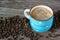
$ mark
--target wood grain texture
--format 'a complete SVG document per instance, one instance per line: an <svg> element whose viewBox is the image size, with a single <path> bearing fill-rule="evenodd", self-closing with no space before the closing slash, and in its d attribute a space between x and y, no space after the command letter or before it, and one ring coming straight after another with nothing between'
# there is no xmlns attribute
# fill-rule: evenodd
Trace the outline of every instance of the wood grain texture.
<svg viewBox="0 0 60 40"><path fill-rule="evenodd" d="M35 6L37 5L41 5L41 4L49 6L54 10L60 10L60 0L0 0L0 7L13 8L23 9L30 8L30 9Z"/></svg>

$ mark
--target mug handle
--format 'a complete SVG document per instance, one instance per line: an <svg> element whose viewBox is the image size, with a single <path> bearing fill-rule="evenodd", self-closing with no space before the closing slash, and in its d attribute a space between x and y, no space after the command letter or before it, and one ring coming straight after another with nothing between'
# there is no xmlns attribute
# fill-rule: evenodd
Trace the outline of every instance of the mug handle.
<svg viewBox="0 0 60 40"><path fill-rule="evenodd" d="M25 9L24 12L25 17L29 19L30 18L29 11L30 13L30 9Z"/></svg>

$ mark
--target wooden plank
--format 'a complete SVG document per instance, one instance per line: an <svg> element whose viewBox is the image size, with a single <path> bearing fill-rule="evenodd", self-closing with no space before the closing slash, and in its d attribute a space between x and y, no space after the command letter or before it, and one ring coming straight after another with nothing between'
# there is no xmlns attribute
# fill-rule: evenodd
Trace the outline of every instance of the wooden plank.
<svg viewBox="0 0 60 40"><path fill-rule="evenodd" d="M5 17L10 17L18 15L24 17L24 10L20 9L16 9L6 8L0 7L0 20L2 16L4 20Z"/></svg>

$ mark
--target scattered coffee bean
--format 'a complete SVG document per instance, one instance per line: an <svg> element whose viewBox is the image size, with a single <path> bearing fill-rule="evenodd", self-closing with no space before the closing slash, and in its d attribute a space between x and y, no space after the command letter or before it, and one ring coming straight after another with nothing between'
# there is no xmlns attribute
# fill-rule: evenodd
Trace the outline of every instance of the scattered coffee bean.
<svg viewBox="0 0 60 40"><path fill-rule="evenodd" d="M49 38L49 36L46 36L46 38Z"/></svg>

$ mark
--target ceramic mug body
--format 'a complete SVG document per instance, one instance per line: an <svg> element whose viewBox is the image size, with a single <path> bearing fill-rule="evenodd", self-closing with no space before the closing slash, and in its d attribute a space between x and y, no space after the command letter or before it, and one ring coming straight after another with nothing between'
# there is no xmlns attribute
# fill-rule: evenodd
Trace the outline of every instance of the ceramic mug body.
<svg viewBox="0 0 60 40"><path fill-rule="evenodd" d="M52 27L54 16L53 16L50 18L46 20L36 20L29 15L28 14L30 11L30 9L26 9L24 12L25 17L26 17L31 21L29 21L32 29L37 32L46 32L47 31ZM48 7L48 8L51 12L52 13L53 13L52 9ZM47 6L41 5L42 6L46 7L47 9Z"/></svg>

